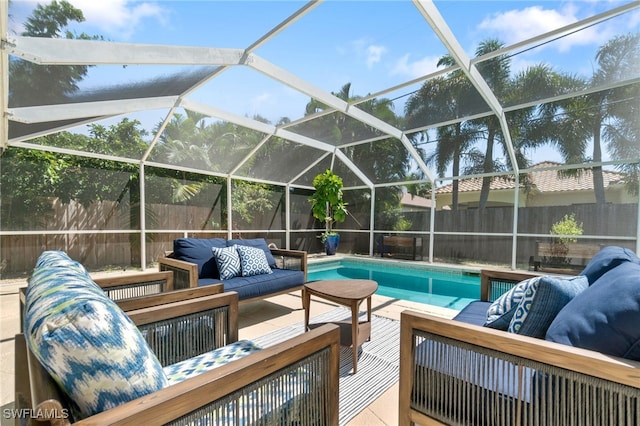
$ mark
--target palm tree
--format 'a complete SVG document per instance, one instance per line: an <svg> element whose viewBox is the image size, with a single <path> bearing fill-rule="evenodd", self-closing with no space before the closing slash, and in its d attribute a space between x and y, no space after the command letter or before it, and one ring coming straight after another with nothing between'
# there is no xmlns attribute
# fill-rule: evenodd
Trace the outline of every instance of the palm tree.
<svg viewBox="0 0 640 426"><path fill-rule="evenodd" d="M405 150L398 139L390 138L371 143L354 145L341 148L344 153L359 167L362 172L374 182L404 181L410 163L408 155L397 155ZM335 113L313 119L305 131L309 135L338 146L344 143L366 139L380 134L378 130L361 122L350 118L341 113ZM358 108L392 125L400 127L400 118L394 113L392 100L382 98L374 98L358 103L360 96L351 94L351 83L347 83L331 94L349 103L357 103ZM392 187L376 190L376 204L379 212L398 207L401 197L401 191ZM350 195L350 218L368 217L370 200L365 198L365 191L357 191ZM306 106L306 116L326 110L327 106L312 98ZM390 226L393 218L375 216L376 225L380 227ZM340 164L336 164L335 172L344 178L349 171ZM355 198L363 196L361 200Z"/></svg>
<svg viewBox="0 0 640 426"><path fill-rule="evenodd" d="M363 146L359 145L343 148L344 153L352 159L361 169L368 176L374 181L403 180L406 167L408 166L408 158L397 155L399 140L387 139ZM377 130L357 120L353 120L341 113L335 113L310 121L306 134L312 133L319 139L338 146L344 142L363 140L379 134ZM393 104L390 100L382 98L374 98L358 104L358 108L392 125L398 125L400 119L393 111ZM360 97L351 95L351 83L346 83L339 91L331 94L349 103L357 102ZM307 115L325 110L327 106L312 98L305 108Z"/></svg>
<svg viewBox="0 0 640 426"><path fill-rule="evenodd" d="M173 116L160 138L160 143L156 154L161 161L188 166L193 168L211 171L226 172L221 167L229 167L228 163L235 158L241 158L263 138L259 132L238 126L229 122L206 124L207 115L187 110L186 116L178 113ZM273 203L270 197L271 186L249 182L233 181L232 204L233 211L242 222L251 223L256 213L263 213L272 209ZM194 173L181 172L181 177L172 179L172 202L181 203L191 200L207 189L213 183L220 183L220 178L198 175ZM203 226L207 226L212 215L216 203L221 203L223 215L226 210L225 196L222 192L216 199ZM222 163L214 161L220 158L231 159ZM249 163L253 161L262 162L253 158ZM257 116L256 120L265 120Z"/></svg>
<svg viewBox="0 0 640 426"><path fill-rule="evenodd" d="M638 84L601 90L571 100L564 105L566 113L559 121L558 142L564 146L575 145L582 150L580 159L564 157L568 160L584 160L588 140L593 140L593 150L590 160L599 164L603 159L602 152L603 142L607 143L613 152L623 152L628 144L638 146L637 131L635 137L627 131L638 125L638 116L629 116L624 109L619 107L621 103L629 104L637 103ZM640 33L617 36L599 48L596 54L597 69L589 81L585 82L585 88L597 89L611 83L624 80L636 74L640 63ZM594 165L592 169L593 181L596 203L602 204L606 202L602 169L601 165ZM628 96L635 100L628 103Z"/></svg>
<svg viewBox="0 0 640 426"><path fill-rule="evenodd" d="M494 159L495 144L501 147L503 156L508 157L507 146L498 118L493 115L440 128L436 131L438 140L436 150L426 161L435 164L441 177L451 163L454 177L459 175L463 156L466 163L464 174L485 174L508 170L508 165ZM532 100L548 98L578 87L582 84L578 79L558 74L545 64L533 65L513 76L510 75L510 58L502 55L478 63L478 69L500 101L507 106L528 103ZM460 70L447 76L428 81L408 102L406 110L410 127L416 127L425 123L441 121L470 114L485 106L476 101L475 91ZM530 164L524 153L527 149L535 148L553 142L566 158L578 159L583 151L582 145L574 141L581 137L573 137L570 142L558 138L559 131L556 117L561 104L556 103L529 106L510 112L507 119L517 166L523 168ZM481 42L476 51L477 58L502 48L504 44L494 38ZM485 208L488 199L492 177L483 176L478 208ZM451 66L456 64L451 56L445 54L437 64ZM458 181L453 181L453 209L457 209ZM482 139L486 144L485 152L481 152L473 146ZM528 188L526 177L523 185ZM416 137L425 137L421 135L414 135L414 143ZM442 116L445 110L449 116Z"/></svg>
<svg viewBox="0 0 640 426"><path fill-rule="evenodd" d="M486 149L484 155L478 159L474 166L481 166L480 173L490 173L496 171L501 168L499 163L494 162L494 145L497 140L501 142L506 152L505 140L502 136L502 131L498 118L492 115L486 118L474 120L476 125L479 129L484 128L486 137ZM503 55L482 62L478 65L478 69L494 92L496 96L500 97L505 95L509 88L510 68L510 59ZM504 44L494 38L480 43L476 51L476 57L479 57L502 48ZM493 178L488 176L483 177L478 209L483 209L486 205L489 196L490 186ZM473 173L473 170L467 170L467 173Z"/></svg>
<svg viewBox="0 0 640 426"><path fill-rule="evenodd" d="M636 159L640 158L640 124L638 123L640 115L640 84L635 84L627 87L623 102L619 102L610 106L610 110L615 120L605 126L603 130L605 137L609 142L608 148L612 157L618 159ZM640 163L636 162L629 162L617 166L617 169L626 174L628 177L625 183L628 191L631 194L638 195L640 191L638 185L640 181Z"/></svg>
<svg viewBox="0 0 640 426"><path fill-rule="evenodd" d="M422 126L426 123L462 118L469 115L480 107L477 93L462 71L455 71L444 77L438 77L424 83L422 87L408 99L405 110L408 127L413 128ZM437 128L437 145L434 153L426 159L427 163L435 164L439 175L444 176L448 165L452 164L452 175L460 176L462 156L475 142L480 137L474 122L464 121L455 124ZM452 182L452 209L456 210L458 206L458 179ZM452 56L446 54L438 61L438 66L450 66L456 64ZM411 135L414 144L418 144L429 136L424 131Z"/></svg>

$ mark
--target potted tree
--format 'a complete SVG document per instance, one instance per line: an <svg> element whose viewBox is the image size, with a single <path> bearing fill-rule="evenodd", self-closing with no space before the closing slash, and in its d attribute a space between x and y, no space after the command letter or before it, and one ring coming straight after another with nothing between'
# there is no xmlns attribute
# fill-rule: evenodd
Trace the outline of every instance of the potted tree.
<svg viewBox="0 0 640 426"><path fill-rule="evenodd" d="M583 224L576 222L574 212L570 215L565 215L563 219L553 224L550 231L550 234L555 236L551 244L551 257L550 261L553 266L563 267L568 266L572 260L567 257L570 250L570 245L577 242L577 238L571 237L573 235L583 235Z"/></svg>
<svg viewBox="0 0 640 426"><path fill-rule="evenodd" d="M313 181L315 192L309 200L312 205L312 213L315 218L325 223L325 232L319 236L324 244L327 255L335 255L340 237L338 233L333 230L333 224L337 222L343 222L348 214L346 207L347 203L343 202L343 182L341 178L328 169L323 173L318 174Z"/></svg>

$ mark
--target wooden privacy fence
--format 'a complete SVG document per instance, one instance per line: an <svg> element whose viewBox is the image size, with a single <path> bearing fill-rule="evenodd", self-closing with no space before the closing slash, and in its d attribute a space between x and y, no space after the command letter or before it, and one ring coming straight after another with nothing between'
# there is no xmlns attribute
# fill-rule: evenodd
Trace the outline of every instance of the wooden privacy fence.
<svg viewBox="0 0 640 426"><path fill-rule="evenodd" d="M575 214L576 221L583 224L583 235L593 235L599 237L591 239L579 239L586 244L594 244L619 245L635 249L635 240L620 241L609 237L633 237L637 235L638 208L637 204L583 204L585 205L518 208L518 234L541 234L537 237L518 237L516 256L518 264L527 265L530 257L536 254L536 242L551 242L550 230L553 224L563 219L565 215ZM510 264L512 245L512 236L436 235L434 242L434 257L449 260L469 260L487 263ZM513 229L513 207L492 207L481 211L476 209L453 211L440 211L436 213L434 229L439 232L511 234Z"/></svg>
<svg viewBox="0 0 640 426"><path fill-rule="evenodd" d="M93 203L87 207L74 202L67 204L52 200L52 214L46 217L26 218L25 231L60 231L58 235L15 235L20 229L2 229L15 232L0 238L0 274L29 273L42 250L60 249L65 251L91 269L110 267L140 266L140 237L136 210L113 202ZM434 256L439 259L456 260L470 260L488 263L509 264L511 260L513 207L495 207L482 210L436 211L434 230L438 232L453 232L457 235L436 235L434 241ZM634 248L635 240L617 242L606 237L632 237L637 235L638 204L609 204L603 205L588 204L573 206L519 208L518 213L518 234L539 234L543 237L518 237L517 261L526 264L536 249L536 240L544 240L554 223L573 213L577 221L583 223L584 234L602 237L580 241L590 244L616 244ZM161 204L152 204L147 206L146 227L147 231L146 264L154 262L164 251L172 249L172 241L183 233L164 233L157 230L200 230L205 232L201 236L225 236L227 232L213 229L224 222L220 208ZM250 226L254 229L270 229L276 232L271 237L280 238L279 246L284 246L284 214L279 210L256 218ZM369 232L345 234L339 251L368 253ZM313 250L320 247L315 233L299 233L292 239L293 249ZM411 231L429 231L430 211L404 214L413 224ZM291 221L296 229L304 229L313 223L310 216L294 214ZM422 254L428 256L428 235L424 235ZM488 236L463 235L478 232L508 235ZM394 233L390 231L376 231L376 235ZM245 238L258 235L245 232ZM111 234L92 231L114 231ZM79 235L68 231L83 231Z"/></svg>
<svg viewBox="0 0 640 426"><path fill-rule="evenodd" d="M107 201L95 202L85 206L75 201L66 204L57 199L51 199L51 212L45 216L22 217L20 229L3 227L2 231L13 231L11 235L0 235L0 277L4 274L29 273L34 266L37 258L44 250L63 250L90 269L110 267L140 267L140 255L139 210L126 203ZM154 231L187 229L204 231L203 236L226 236L226 230L215 230L226 221L219 205L213 207L161 204L148 204L145 218L147 231L146 264L153 263L166 250L170 250L174 239L183 235L182 233L167 233ZM284 220L280 211L276 211L255 219L251 226L257 229L283 229ZM29 231L29 235L15 235L21 231ZM46 231L46 233L33 235L33 231Z"/></svg>

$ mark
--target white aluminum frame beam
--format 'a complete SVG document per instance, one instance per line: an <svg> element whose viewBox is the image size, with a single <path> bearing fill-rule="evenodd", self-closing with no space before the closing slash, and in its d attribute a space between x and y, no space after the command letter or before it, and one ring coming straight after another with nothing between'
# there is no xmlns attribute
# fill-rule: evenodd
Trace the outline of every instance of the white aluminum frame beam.
<svg viewBox="0 0 640 426"><path fill-rule="evenodd" d="M236 173L260 148L271 138L271 134L268 134L255 146L250 150L240 162L233 167L229 174L230 177L234 177Z"/></svg>
<svg viewBox="0 0 640 426"><path fill-rule="evenodd" d="M324 151L333 152L334 146L278 127L274 125L255 120L244 116L239 115L199 102L187 99L183 99L180 105L184 108L239 125L247 128L302 144Z"/></svg>
<svg viewBox="0 0 640 426"><path fill-rule="evenodd" d="M278 34L287 27L305 15L321 3L323 0L311 0L271 30L248 47L245 52L250 53L257 49Z"/></svg>
<svg viewBox="0 0 640 426"><path fill-rule="evenodd" d="M0 0L0 86L0 109L2 107L0 119L0 154L8 145L8 117L6 113L8 106L9 82L9 70L8 53L6 49L7 45L6 41L8 25L8 1Z"/></svg>
<svg viewBox="0 0 640 426"><path fill-rule="evenodd" d="M265 123L246 117L238 115L195 101L184 99L181 103L182 107L233 123L248 128L264 133L271 136L278 137L288 140L323 151L336 153L339 157L356 176L361 179L366 186L372 188L373 184L360 170L357 166L333 145L310 138L270 124ZM269 138L266 138L251 152L253 153ZM246 159L243 159L241 163L233 167L234 173Z"/></svg>
<svg viewBox="0 0 640 426"><path fill-rule="evenodd" d="M361 171L359 167L358 167L340 150L335 149L335 157L339 158L360 180L362 180L365 185L371 190L374 186L373 182Z"/></svg>
<svg viewBox="0 0 640 426"><path fill-rule="evenodd" d="M451 55L470 81L493 111L499 120L505 140L505 143L514 171L518 171L518 167L516 159L515 152L504 110L502 106L474 64L472 64L470 59L466 54L446 22L439 12L434 3L430 0L413 0L414 4L421 14L431 27L434 32L443 43Z"/></svg>
<svg viewBox="0 0 640 426"><path fill-rule="evenodd" d="M92 117L98 117L118 115L140 111L158 109L168 109L174 106L179 96L169 96L165 97L147 98L103 101L78 103L10 108L8 110L11 120L27 124Z"/></svg>
<svg viewBox="0 0 640 426"><path fill-rule="evenodd" d="M42 145L34 144L27 142L19 142L11 145L17 147L29 150L58 153L60 154L91 158L134 164L139 164L141 160L110 155L86 151L80 151L72 149L56 147L57 146Z"/></svg>
<svg viewBox="0 0 640 426"><path fill-rule="evenodd" d="M152 152L154 148L157 144L160 138L173 117L176 109L178 106L178 102L169 110L160 126L157 130L154 136L147 149L143 155L141 159L143 163L147 161Z"/></svg>
<svg viewBox="0 0 640 426"><path fill-rule="evenodd" d="M296 90L308 95L326 105L382 132L401 141L423 170L425 174L430 175L428 168L410 142L403 134L401 130L354 106L332 94L314 86L308 82L271 63L256 55L250 54L247 59L246 64L257 71ZM351 170L354 171L359 170L357 167ZM363 182L370 182L368 178Z"/></svg>
<svg viewBox="0 0 640 426"><path fill-rule="evenodd" d="M185 98L180 101L180 106L191 111L197 112L242 126L264 133L271 134L275 131L276 126L274 125L254 120L245 116L238 115L215 107L211 105Z"/></svg>
<svg viewBox="0 0 640 426"><path fill-rule="evenodd" d="M245 53L243 49L144 44L71 39L61 39L17 36L11 38L8 53L41 65L200 65L236 65L240 64Z"/></svg>

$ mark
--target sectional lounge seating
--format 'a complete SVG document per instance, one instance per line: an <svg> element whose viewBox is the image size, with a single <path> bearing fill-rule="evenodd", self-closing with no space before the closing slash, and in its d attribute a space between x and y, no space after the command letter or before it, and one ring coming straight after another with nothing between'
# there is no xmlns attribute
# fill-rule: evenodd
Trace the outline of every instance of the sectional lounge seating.
<svg viewBox="0 0 640 426"><path fill-rule="evenodd" d="M206 288L129 298L120 302L126 313L96 285L82 266L61 252L45 252L40 256L25 293L25 315L24 334L16 335L16 407L20 413L29 414L51 424L216 424L338 424L338 398L339 330L335 325L328 325L266 348L259 348L250 341L238 340L237 319L238 295L234 291L202 296L211 291ZM182 301L175 298L180 294L185 296Z"/></svg>
<svg viewBox="0 0 640 426"><path fill-rule="evenodd" d="M302 285L306 282L307 266L307 255L305 251L269 248L264 238L246 239L200 238L179 238L173 241L173 251L158 259L159 271L172 271L174 275L174 287L178 289L212 285L222 285L224 291L237 291L241 303L302 289ZM245 264L253 263L252 259L247 258L246 247L257 248L264 252L264 263L254 271L249 271ZM235 251L239 252L238 259L226 259ZM235 262L239 263L238 268L227 268ZM232 269L233 273L225 275L226 269ZM219 255L214 255L214 250L218 251ZM234 246L239 249L232 250Z"/></svg>
<svg viewBox="0 0 640 426"><path fill-rule="evenodd" d="M619 247L604 247L587 265L580 275L573 277L483 270L481 300L471 303L452 320L406 311L401 316L399 404L399 424L563 425L636 425L640 423L640 289L640 259L630 250Z"/></svg>

